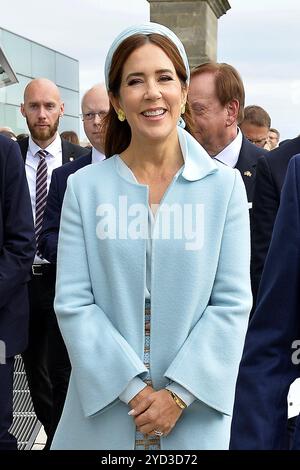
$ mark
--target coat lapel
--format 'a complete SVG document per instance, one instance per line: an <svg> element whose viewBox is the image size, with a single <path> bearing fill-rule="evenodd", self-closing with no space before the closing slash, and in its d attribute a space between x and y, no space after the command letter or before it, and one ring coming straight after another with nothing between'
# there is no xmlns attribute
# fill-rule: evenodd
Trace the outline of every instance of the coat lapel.
<svg viewBox="0 0 300 470"><path fill-rule="evenodd" d="M191 181L195 181L199 180L216 171L218 171L218 167L212 158L208 154L202 146L186 131L180 127L178 127L178 133L179 141L185 164L185 166L182 175L186 180Z"/></svg>

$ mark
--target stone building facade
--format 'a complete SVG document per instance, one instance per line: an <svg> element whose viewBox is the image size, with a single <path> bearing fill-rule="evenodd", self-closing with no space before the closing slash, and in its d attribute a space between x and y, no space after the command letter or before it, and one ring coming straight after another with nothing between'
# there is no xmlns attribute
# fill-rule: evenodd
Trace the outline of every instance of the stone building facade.
<svg viewBox="0 0 300 470"><path fill-rule="evenodd" d="M173 30L182 41L186 49L189 58L190 66L193 67L208 60L216 60L217 56L217 41L218 19L228 11L231 7L227 0L147 0L150 4L150 15L151 21L163 24Z"/></svg>

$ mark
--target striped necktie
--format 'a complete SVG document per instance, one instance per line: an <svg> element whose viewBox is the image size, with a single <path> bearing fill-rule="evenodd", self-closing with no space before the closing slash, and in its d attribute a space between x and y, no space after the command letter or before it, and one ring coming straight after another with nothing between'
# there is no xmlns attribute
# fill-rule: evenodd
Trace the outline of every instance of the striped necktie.
<svg viewBox="0 0 300 470"><path fill-rule="evenodd" d="M37 167L36 178L36 199L35 222L35 230L36 240L38 244L38 239L41 232L43 222L43 218L47 197L47 168L46 157L48 154L48 152L44 150L39 150L36 155L39 157L39 162Z"/></svg>

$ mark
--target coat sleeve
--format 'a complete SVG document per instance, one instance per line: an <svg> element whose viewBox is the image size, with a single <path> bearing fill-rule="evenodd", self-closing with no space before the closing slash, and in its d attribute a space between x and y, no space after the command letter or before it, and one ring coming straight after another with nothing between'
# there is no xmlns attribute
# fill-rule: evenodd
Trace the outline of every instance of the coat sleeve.
<svg viewBox="0 0 300 470"><path fill-rule="evenodd" d="M248 206L245 189L240 174L236 171L235 181L228 206L219 256L218 266L212 291L210 301L202 316L191 331L183 346L165 373L165 376L183 386L197 398L211 407L227 415L232 415L235 387L239 364L241 357L251 304L250 269L250 236Z"/></svg>
<svg viewBox="0 0 300 470"><path fill-rule="evenodd" d="M32 212L28 187L25 172L24 163L22 159L18 145L10 141L7 150L7 157L4 162L3 175L3 179L2 183L4 187L3 193L4 197L2 204L3 230L3 246L0 252L0 309L8 303L17 288L30 279L30 271L34 256L35 250L35 239Z"/></svg>
<svg viewBox="0 0 300 470"><path fill-rule="evenodd" d="M77 199L72 186L73 174L68 179L67 188L63 204L58 248L55 308L59 324L69 355L78 393L85 416L90 416L98 412L115 401L133 378L137 376L143 377L147 370L143 363L124 338L117 330L100 307L95 304L91 283L80 210Z"/></svg>
<svg viewBox="0 0 300 470"><path fill-rule="evenodd" d="M56 264L58 239L60 220L62 205L62 198L60 198L59 188L57 182L57 177L54 169L52 176L47 198L47 202L43 219L43 225L39 240L39 249L43 257L51 263Z"/></svg>
<svg viewBox="0 0 300 470"><path fill-rule="evenodd" d="M253 307L255 307L258 290L266 257L269 247L280 200L280 195L276 189L268 163L268 159L263 156L258 159L256 170L256 177L254 197L251 218L251 279L253 298Z"/></svg>
<svg viewBox="0 0 300 470"><path fill-rule="evenodd" d="M290 384L300 375L299 360L293 361L293 342L300 339L300 319L299 314L300 296L299 292L300 278L300 222L299 193L300 155L297 160L291 160L284 186L269 251L267 257L258 294L257 307L249 325L237 383L235 404L232 424L231 449L249 449L260 450L281 449L286 445L287 409L287 396Z"/></svg>

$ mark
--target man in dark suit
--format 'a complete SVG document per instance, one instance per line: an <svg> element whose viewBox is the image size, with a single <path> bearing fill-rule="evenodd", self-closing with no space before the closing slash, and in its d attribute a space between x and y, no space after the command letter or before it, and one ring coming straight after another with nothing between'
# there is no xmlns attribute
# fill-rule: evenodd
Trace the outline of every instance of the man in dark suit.
<svg viewBox="0 0 300 470"><path fill-rule="evenodd" d="M56 264L58 237L62 205L67 183L68 176L88 164L100 162L105 158L104 153L104 136L102 130L102 121L109 109L109 101L107 93L103 85L97 85L86 92L82 100L82 116L85 132L92 146L89 154L54 170L52 176L43 223L43 228L39 238L39 249L43 257L55 265ZM59 329L54 311L52 310L49 316L48 331L48 367L53 389L53 408L51 430L51 436L53 436L59 421L63 408L67 391L71 368L67 352Z"/></svg>
<svg viewBox="0 0 300 470"><path fill-rule="evenodd" d="M258 294L257 307L250 323L246 338L244 350L237 382L231 434L231 449L265 450L288 449L288 444L286 424L287 420L287 396L290 385L296 378L300 378L300 212L300 154L291 160L281 195L281 200L265 265ZM298 417L298 425L292 448L300 450L300 425Z"/></svg>
<svg viewBox="0 0 300 470"><path fill-rule="evenodd" d="M253 296L253 305L255 305L257 294L262 273L272 234L274 224L280 202L281 191L290 159L295 155L300 152L300 136L284 143L259 159L256 170L256 183L253 201L252 218L251 243L251 277Z"/></svg>
<svg viewBox="0 0 300 470"><path fill-rule="evenodd" d="M26 119L30 134L29 138L23 139L19 143L25 163L25 168L31 199L32 210L34 218L36 238L38 239L42 225L43 213L52 172L55 168L86 153L87 150L61 139L58 133L59 118L63 115L64 109L57 86L48 79L33 79L26 87L24 93L24 102L21 106L21 112ZM52 391L52 386L47 367L47 349L48 345L47 330L48 317L53 310L53 306L55 287L55 267L37 252L35 256L29 288L30 317L28 346L23 355L23 359L35 411L44 428L47 435L51 439L51 418L53 410Z"/></svg>
<svg viewBox="0 0 300 470"><path fill-rule="evenodd" d="M13 378L14 356L20 353L26 348L28 335L28 303L27 282L30 277L30 271L36 247L29 193L23 163L18 145L8 138L0 136L0 270L0 450L17 450L17 443L15 437L8 432L13 420Z"/></svg>
<svg viewBox="0 0 300 470"><path fill-rule="evenodd" d="M258 148L247 140L237 126L243 119L245 95L244 88L240 75L231 65L209 62L198 66L192 70L189 91L189 101L194 119L195 131L195 137L208 153L212 157L229 166L237 168L240 172L245 185L250 209L253 197L257 159L268 151Z"/></svg>
<svg viewBox="0 0 300 470"><path fill-rule="evenodd" d="M255 145L260 148L264 148L270 150L268 142L268 137L271 125L271 119L269 115L266 110L259 106L255 105L251 105L244 108L244 119L240 124L240 128L243 134L249 141Z"/></svg>

